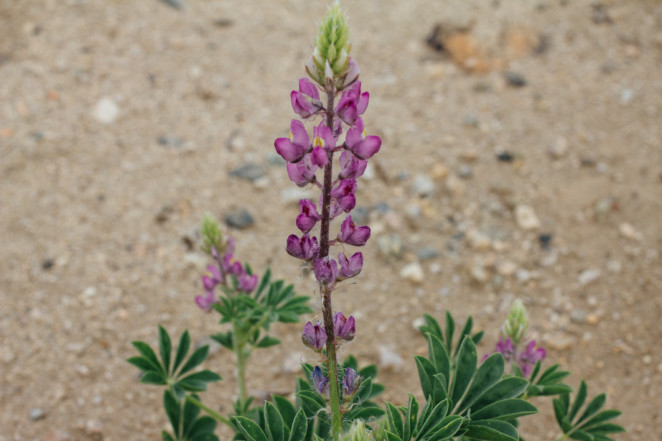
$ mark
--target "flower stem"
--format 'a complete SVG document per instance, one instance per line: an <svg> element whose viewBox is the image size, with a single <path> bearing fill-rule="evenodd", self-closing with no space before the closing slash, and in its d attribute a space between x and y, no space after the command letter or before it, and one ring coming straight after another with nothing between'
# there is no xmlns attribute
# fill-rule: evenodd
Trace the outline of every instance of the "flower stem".
<svg viewBox="0 0 662 441"><path fill-rule="evenodd" d="M210 408L206 406L201 402L190 395L187 395L186 398L187 401L193 404L202 410L206 412L215 419L222 423L223 423L232 428L233 428L232 424L231 424L230 420L224 417Z"/></svg>
<svg viewBox="0 0 662 441"><path fill-rule="evenodd" d="M338 382L338 371L333 320L333 312L331 298L332 287L321 283L320 288L323 298L322 312L324 321L324 326L327 337L326 351L327 359L326 363L329 380L330 408L333 440L338 440L342 434L342 415L340 407L340 390ZM319 258L326 258L329 254L329 245L330 209L332 184L333 150L329 149L327 153L329 160L324 169L324 179L322 191L322 207L320 233L320 245ZM335 87L331 86L326 89L327 97L327 125L333 132Z"/></svg>
<svg viewBox="0 0 662 441"><path fill-rule="evenodd" d="M239 407L243 412L246 403L247 397L246 384L245 380L246 360L245 344L244 339L239 337L240 330L236 322L233 323L235 340L234 345L233 345L236 358L236 367L237 379L239 394Z"/></svg>

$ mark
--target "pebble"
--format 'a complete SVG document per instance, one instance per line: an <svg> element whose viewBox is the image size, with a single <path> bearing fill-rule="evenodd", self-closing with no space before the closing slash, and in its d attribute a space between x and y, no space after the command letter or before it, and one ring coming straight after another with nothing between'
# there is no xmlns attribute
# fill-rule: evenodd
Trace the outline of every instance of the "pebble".
<svg viewBox="0 0 662 441"><path fill-rule="evenodd" d="M622 270L622 265L620 261L612 259L607 262L606 267L608 272L615 274L619 274Z"/></svg>
<svg viewBox="0 0 662 441"><path fill-rule="evenodd" d="M157 143L162 146L169 147L179 147L183 144L183 140L181 138L173 136L165 135L161 136L157 138Z"/></svg>
<svg viewBox="0 0 662 441"><path fill-rule="evenodd" d="M570 320L575 323L581 324L585 323L587 318L587 312L581 309L573 309L570 314Z"/></svg>
<svg viewBox="0 0 662 441"><path fill-rule="evenodd" d="M422 317L418 317L412 322L412 326L414 329L414 330L418 331L424 326L427 324L426 319Z"/></svg>
<svg viewBox="0 0 662 441"><path fill-rule="evenodd" d="M184 4L183 0L159 0L162 2L176 9L183 9L185 5Z"/></svg>
<svg viewBox="0 0 662 441"><path fill-rule="evenodd" d="M517 222L520 228L527 230L537 229L541 227L540 221L532 207L527 205L521 204L516 206L515 210L515 214Z"/></svg>
<svg viewBox="0 0 662 441"><path fill-rule="evenodd" d="M514 72L508 71L504 73L504 77L508 85L512 86L517 88L526 86L527 82L525 77L522 74Z"/></svg>
<svg viewBox="0 0 662 441"><path fill-rule="evenodd" d="M92 114L94 118L98 121L103 124L110 124L114 122L118 117L120 112L119 106L111 98L105 97L98 101L93 110Z"/></svg>
<svg viewBox="0 0 662 441"><path fill-rule="evenodd" d="M225 222L229 227L239 229L245 229L251 226L255 223L254 219L250 213L245 209L240 209L228 213L225 217Z"/></svg>
<svg viewBox="0 0 662 441"><path fill-rule="evenodd" d="M477 250L486 250L490 248L492 244L490 237L476 229L472 229L466 232L467 241L470 247Z"/></svg>
<svg viewBox="0 0 662 441"><path fill-rule="evenodd" d="M402 257L403 251L403 245L402 240L399 235L395 234L391 234L389 235L381 235L377 237L377 246L379 251L382 255L388 259L393 258L398 259Z"/></svg>
<svg viewBox="0 0 662 441"><path fill-rule="evenodd" d="M445 187L449 194L454 197L460 196L464 194L466 187L464 183L458 178L452 175L445 180Z"/></svg>
<svg viewBox="0 0 662 441"><path fill-rule="evenodd" d="M554 350L566 350L573 346L576 342L576 338L560 333L555 333L553 334L543 334L542 339L543 345L547 347Z"/></svg>
<svg viewBox="0 0 662 441"><path fill-rule="evenodd" d="M518 268L517 264L511 261L504 261L497 263L496 267L497 273L505 277L514 275L517 272Z"/></svg>
<svg viewBox="0 0 662 441"><path fill-rule="evenodd" d="M629 88L626 88L621 90L620 95L620 100L621 104L626 105L630 104L633 100L635 95L633 90Z"/></svg>
<svg viewBox="0 0 662 441"><path fill-rule="evenodd" d="M545 250L549 250L553 235L548 233L543 233L538 236L538 240L542 249Z"/></svg>
<svg viewBox="0 0 662 441"><path fill-rule="evenodd" d="M42 409L37 407L30 410L29 413L30 419L33 421L41 420L41 419L45 418L45 414L43 410Z"/></svg>
<svg viewBox="0 0 662 441"><path fill-rule="evenodd" d="M414 193L419 196L428 196L432 195L435 191L435 185L433 181L428 175L419 174L414 177L412 184Z"/></svg>
<svg viewBox="0 0 662 441"><path fill-rule="evenodd" d="M508 163L513 162L514 158L513 154L507 151L503 151L496 154L496 156L497 160L501 162L506 162Z"/></svg>
<svg viewBox="0 0 662 441"><path fill-rule="evenodd" d="M436 248L430 247L423 247L418 251L417 256L419 260L430 260L438 257L439 256L439 252Z"/></svg>
<svg viewBox="0 0 662 441"><path fill-rule="evenodd" d="M473 175L473 170L471 166L469 165L464 164L460 166L458 173L460 177L464 179L468 179L472 177Z"/></svg>
<svg viewBox="0 0 662 441"><path fill-rule="evenodd" d="M567 153L568 147L568 143L565 137L558 137L554 143L548 150L549 155L554 159L559 159L563 157Z"/></svg>
<svg viewBox="0 0 662 441"><path fill-rule="evenodd" d="M382 345L380 345L378 349L380 356L380 366L384 368L391 368L397 370L402 367L403 363L402 357L390 347Z"/></svg>
<svg viewBox="0 0 662 441"><path fill-rule="evenodd" d="M631 224L627 223L623 223L619 225L619 233L625 238L638 241L642 241L644 237L641 233L634 228Z"/></svg>
<svg viewBox="0 0 662 441"><path fill-rule="evenodd" d="M254 182L261 178L265 176L265 172L264 168L256 164L249 163L241 166L229 172L230 176Z"/></svg>
<svg viewBox="0 0 662 441"><path fill-rule="evenodd" d="M289 203L295 203L298 205L300 199L308 199L315 200L318 198L312 190L298 187L289 187L281 192L280 198L282 202Z"/></svg>
<svg viewBox="0 0 662 441"><path fill-rule="evenodd" d="M449 170L447 166L442 163L438 163L434 164L431 171L431 175L434 179L439 180L443 180L447 178L449 174Z"/></svg>
<svg viewBox="0 0 662 441"><path fill-rule="evenodd" d="M470 270L470 274L473 280L481 284L485 283L488 279L488 274L483 265L482 262L475 262L472 266Z"/></svg>
<svg viewBox="0 0 662 441"><path fill-rule="evenodd" d="M601 275L600 269L594 268L583 270L578 277L578 282L581 286L585 286L593 282L598 279Z"/></svg>
<svg viewBox="0 0 662 441"><path fill-rule="evenodd" d="M413 262L406 265L401 269L399 276L416 284L419 284L423 282L425 278L422 266L417 262Z"/></svg>

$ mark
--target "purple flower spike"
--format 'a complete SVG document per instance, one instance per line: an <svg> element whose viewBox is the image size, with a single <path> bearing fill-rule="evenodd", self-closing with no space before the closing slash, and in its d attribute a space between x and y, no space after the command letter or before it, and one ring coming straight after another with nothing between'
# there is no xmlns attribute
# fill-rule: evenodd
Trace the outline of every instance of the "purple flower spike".
<svg viewBox="0 0 662 441"><path fill-rule="evenodd" d="M196 296L195 299L196 304L204 311L210 311L212 306L216 301L215 295L213 291L207 290L204 296Z"/></svg>
<svg viewBox="0 0 662 441"><path fill-rule="evenodd" d="M352 220L351 216L347 216L341 225L341 230L337 237L339 241L350 245L361 246L365 245L370 236L370 228L367 226L361 226L357 227Z"/></svg>
<svg viewBox="0 0 662 441"><path fill-rule="evenodd" d="M286 249L287 253L294 257L308 261L312 260L317 256L319 249L318 243L316 237L310 237L306 234L300 238L295 235L290 235L287 240Z"/></svg>
<svg viewBox="0 0 662 441"><path fill-rule="evenodd" d="M277 138L274 143L277 153L283 157L286 161L291 163L298 162L310 148L308 135L304 126L299 120L292 120L290 133L288 138Z"/></svg>
<svg viewBox="0 0 662 441"><path fill-rule="evenodd" d="M302 199L299 201L300 205L300 214L297 216L296 223L297 226L304 234L309 232L315 225L320 219L320 215L317 213L316 206L310 201L306 199Z"/></svg>
<svg viewBox="0 0 662 441"><path fill-rule="evenodd" d="M346 212L350 211L355 207L356 203L355 193L356 189L356 180L352 179L345 179L340 181L338 185L331 192L331 196L335 198L340 207Z"/></svg>
<svg viewBox="0 0 662 441"><path fill-rule="evenodd" d="M302 340L305 345L318 352L323 348L326 343L327 339L327 335L320 321L313 325L310 321L304 326L302 336Z"/></svg>
<svg viewBox="0 0 662 441"><path fill-rule="evenodd" d="M327 256L321 259L318 259L314 266L314 271L316 279L322 284L327 285L332 285L335 281L337 276L338 270L337 264L335 260Z"/></svg>
<svg viewBox="0 0 662 441"><path fill-rule="evenodd" d="M316 366L313 371L312 375L312 379L315 387L319 394L324 395L328 394L329 384L329 378L323 376L321 368L318 366Z"/></svg>
<svg viewBox="0 0 662 441"><path fill-rule="evenodd" d="M544 348L540 347L536 349L536 340L531 340L527 345L525 350L517 356L517 363L524 377L528 377L530 375L533 368L539 360L543 360L546 355L546 351Z"/></svg>
<svg viewBox="0 0 662 441"><path fill-rule="evenodd" d="M340 280L354 277L360 273L362 268L363 261L363 257L361 252L357 252L348 259L343 253L338 253L338 261L340 268L339 275L338 279Z"/></svg>
<svg viewBox="0 0 662 441"><path fill-rule="evenodd" d="M340 179L356 179L363 175L366 169L367 165L367 161L360 159L353 154L347 151L343 151L340 156L339 161L341 168L339 175L338 175Z"/></svg>
<svg viewBox="0 0 662 441"><path fill-rule="evenodd" d="M513 358L515 351L514 347L510 338L504 339L500 338L495 347L495 351L502 354L505 360L509 361Z"/></svg>
<svg viewBox="0 0 662 441"><path fill-rule="evenodd" d="M310 81L305 78L301 78L299 81L299 92L293 91L291 93L291 102L295 113L296 113L305 119L315 114L322 109L323 105L319 98L319 94L317 89Z"/></svg>
<svg viewBox="0 0 662 441"><path fill-rule="evenodd" d="M360 159L367 160L379 151L381 146L381 139L376 135L366 136L366 132L361 118L359 118L354 126L348 130L345 142L346 147Z"/></svg>
<svg viewBox="0 0 662 441"><path fill-rule="evenodd" d="M312 162L311 154L306 154L300 162L287 164L287 170L290 180L300 187L303 187L310 183L315 182L315 173L318 167Z"/></svg>
<svg viewBox="0 0 662 441"><path fill-rule="evenodd" d="M257 284L258 279L257 275L249 275L245 272L241 272L243 273L238 277L238 290L248 293L254 290Z"/></svg>
<svg viewBox="0 0 662 441"><path fill-rule="evenodd" d="M354 395L355 392L357 391L360 384L360 379L357 373L354 369L348 367L345 370L344 377L342 381L343 393L344 398L347 399Z"/></svg>
<svg viewBox="0 0 662 441"><path fill-rule="evenodd" d="M334 331L335 337L348 341L354 340L355 332L355 321L352 315L347 319L340 311L335 314L334 319Z"/></svg>
<svg viewBox="0 0 662 441"><path fill-rule="evenodd" d="M213 265L206 266L208 271L204 277L203 275L202 282L204 287L206 291L213 291L217 285L222 283L222 280L219 268Z"/></svg>

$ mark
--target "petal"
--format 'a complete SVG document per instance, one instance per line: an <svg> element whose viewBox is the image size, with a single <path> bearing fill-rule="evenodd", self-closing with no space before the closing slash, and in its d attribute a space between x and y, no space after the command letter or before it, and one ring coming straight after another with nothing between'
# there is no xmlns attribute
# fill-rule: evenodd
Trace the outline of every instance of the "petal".
<svg viewBox="0 0 662 441"><path fill-rule="evenodd" d="M291 123L292 142L297 145L302 147L307 150L310 144L308 135L306 130L302 122L293 119Z"/></svg>
<svg viewBox="0 0 662 441"><path fill-rule="evenodd" d="M310 81L306 78L300 78L299 83L299 91L305 94L314 99L319 100L319 95L317 87Z"/></svg>
<svg viewBox="0 0 662 441"><path fill-rule="evenodd" d="M379 151L382 143L380 137L373 135L367 137L360 143L353 148L352 151L357 157L361 159L366 160L370 158Z"/></svg>
<svg viewBox="0 0 662 441"><path fill-rule="evenodd" d="M277 138L274 143L277 153L285 160L290 163L299 161L303 156L305 154L305 150L300 146L293 143L287 138Z"/></svg>
<svg viewBox="0 0 662 441"><path fill-rule="evenodd" d="M318 146L313 149L311 153L311 158L312 164L319 167L323 167L327 165L329 161L328 159L328 155L326 150Z"/></svg>
<svg viewBox="0 0 662 441"><path fill-rule="evenodd" d="M359 115L363 114L367 108L369 101L369 94L368 92L364 92L360 97L358 100L357 105L357 111Z"/></svg>

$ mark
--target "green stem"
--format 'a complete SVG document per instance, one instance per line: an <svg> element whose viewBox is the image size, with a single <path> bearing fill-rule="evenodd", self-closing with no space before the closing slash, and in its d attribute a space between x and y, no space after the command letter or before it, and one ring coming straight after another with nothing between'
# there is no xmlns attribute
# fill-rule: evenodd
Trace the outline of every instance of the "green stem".
<svg viewBox="0 0 662 441"><path fill-rule="evenodd" d="M563 434L563 435L555 440L556 441L562 441L566 439L567 439L571 432L570 432Z"/></svg>
<svg viewBox="0 0 662 441"><path fill-rule="evenodd" d="M233 322L235 341L233 346L236 358L236 368L239 397L240 409L244 410L247 398L246 384L245 379L245 374L247 355L244 349L245 347L245 340L239 336L240 331L237 322Z"/></svg>
<svg viewBox="0 0 662 441"><path fill-rule="evenodd" d="M226 418L221 415L194 398L190 395L186 395L186 400L206 412L215 419L224 424L232 428L233 427L229 419Z"/></svg>

